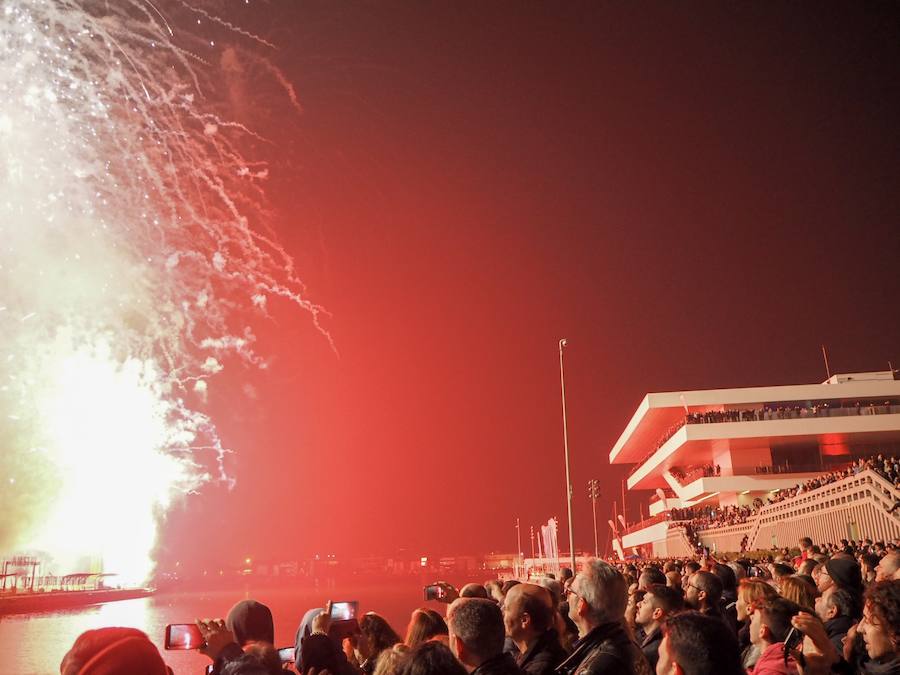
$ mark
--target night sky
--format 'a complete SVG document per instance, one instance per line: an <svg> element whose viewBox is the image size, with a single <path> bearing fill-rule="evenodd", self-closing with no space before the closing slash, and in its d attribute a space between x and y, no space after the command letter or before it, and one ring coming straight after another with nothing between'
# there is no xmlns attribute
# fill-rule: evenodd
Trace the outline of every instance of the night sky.
<svg viewBox="0 0 900 675"><path fill-rule="evenodd" d="M565 541L565 489L557 340L568 338L566 370L577 548L593 549L587 480L601 479L600 523L605 523L627 467L608 467L608 452L647 391L818 382L826 378L819 345L826 344L833 373L900 365L897 258L900 253L900 7L895 3L321 3L274 1L228 7L225 17L279 45L275 51L224 33L206 56L214 68L228 44L269 59L295 86L304 113L294 110L263 69L223 75L234 115L272 140L258 152L272 164L269 188L278 236L295 259L311 298L333 313L326 323L339 354L294 307L272 305L272 318L252 323L271 368L260 373L233 363L211 384L209 407L229 448L234 490L213 484L174 509L164 533L160 558L233 563L246 557L284 559L318 553L453 553L515 550L515 518L521 518L526 553L528 526L558 515ZM638 516L638 499L631 498L629 521Z"/></svg>

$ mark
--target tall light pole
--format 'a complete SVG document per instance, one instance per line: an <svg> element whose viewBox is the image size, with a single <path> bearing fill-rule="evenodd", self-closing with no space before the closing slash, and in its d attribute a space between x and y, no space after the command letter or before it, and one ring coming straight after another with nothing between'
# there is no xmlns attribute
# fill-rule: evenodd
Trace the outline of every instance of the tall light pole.
<svg viewBox="0 0 900 675"><path fill-rule="evenodd" d="M596 507L596 501L600 496L600 492L598 482L596 479L591 479L588 483L588 493L592 503L593 525L595 548L595 557L599 557L598 534L597 530Z"/></svg>
<svg viewBox="0 0 900 675"><path fill-rule="evenodd" d="M572 486L570 478L569 456L568 447L565 391L564 376L564 363L563 354L564 348L567 344L567 340L563 338L559 342L560 379L561 383L562 407L566 480L567 509L568 515L569 542L573 575L577 572L576 559L574 544L573 522L572 513Z"/></svg>

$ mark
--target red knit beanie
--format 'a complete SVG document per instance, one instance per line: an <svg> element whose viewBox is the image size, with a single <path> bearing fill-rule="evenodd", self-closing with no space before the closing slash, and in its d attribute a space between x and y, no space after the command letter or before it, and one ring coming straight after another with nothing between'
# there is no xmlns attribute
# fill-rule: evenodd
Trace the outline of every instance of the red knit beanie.
<svg viewBox="0 0 900 675"><path fill-rule="evenodd" d="M169 672L158 650L144 633L136 629L111 627L87 631L78 638L72 648L63 660L61 672L65 675L165 675Z"/></svg>

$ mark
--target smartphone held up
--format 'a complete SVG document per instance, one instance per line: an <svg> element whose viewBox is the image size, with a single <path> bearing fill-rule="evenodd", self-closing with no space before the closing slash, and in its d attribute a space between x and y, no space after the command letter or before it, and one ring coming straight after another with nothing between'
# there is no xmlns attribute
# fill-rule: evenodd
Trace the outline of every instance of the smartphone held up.
<svg viewBox="0 0 900 675"><path fill-rule="evenodd" d="M447 592L445 587L440 584L432 584L424 587L424 600L429 601L435 600L436 601L440 601L446 598Z"/></svg>
<svg viewBox="0 0 900 675"><path fill-rule="evenodd" d="M166 626L165 633L165 650L187 650L200 649L204 644L204 640L199 628L196 624L190 623L183 624L170 624Z"/></svg>

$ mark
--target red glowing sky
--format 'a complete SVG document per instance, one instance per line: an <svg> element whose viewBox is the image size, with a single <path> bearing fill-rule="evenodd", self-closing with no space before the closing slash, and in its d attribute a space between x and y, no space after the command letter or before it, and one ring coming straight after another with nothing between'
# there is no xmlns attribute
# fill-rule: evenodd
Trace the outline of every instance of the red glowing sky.
<svg viewBox="0 0 900 675"><path fill-rule="evenodd" d="M230 467L238 482L232 493L213 485L172 513L161 556L210 560L395 551L453 552L515 549L515 517L526 527L565 513L557 341L568 337L567 378L577 546L592 548L587 480L599 477L603 523L625 470L607 466L608 451L646 391L820 381L825 378L819 345L827 344L833 371L876 370L900 363L897 277L900 155L898 76L900 29L896 7L845 5L841 10L766 3L626 6L499 3L361 3L346 5L274 2L242 9L232 17L283 47L269 55L295 84L305 112L297 116L269 90L243 112L274 141L271 192L280 238L295 258L312 297L334 313L327 323L341 355L336 357L305 315L277 306L271 321L254 324L274 368L262 374L232 367L212 386L210 404L226 444L237 450Z"/></svg>

